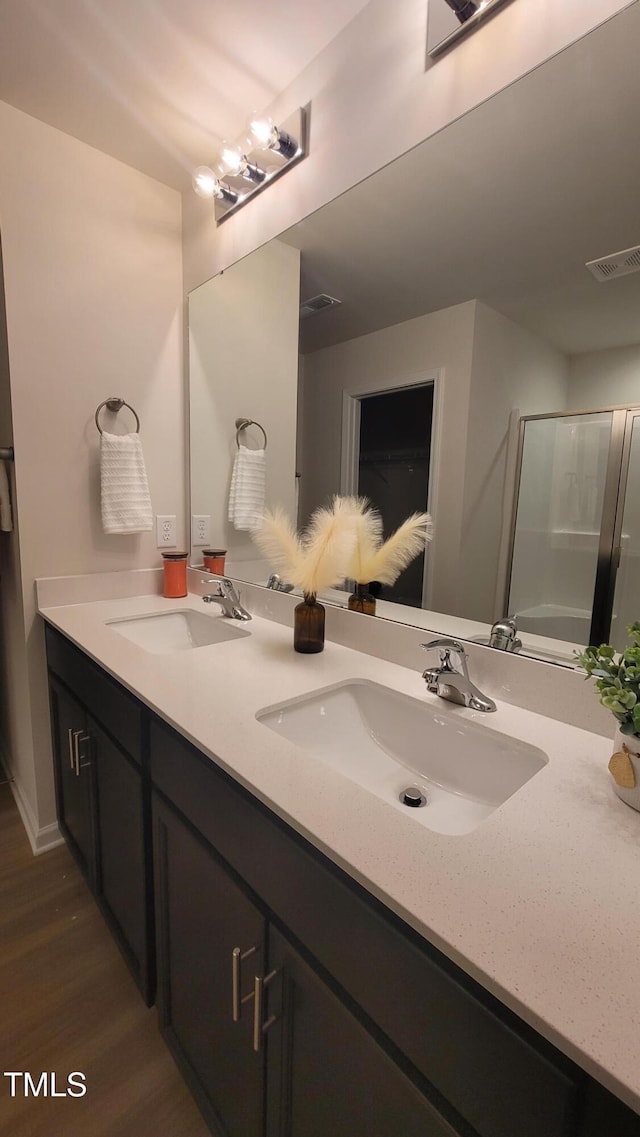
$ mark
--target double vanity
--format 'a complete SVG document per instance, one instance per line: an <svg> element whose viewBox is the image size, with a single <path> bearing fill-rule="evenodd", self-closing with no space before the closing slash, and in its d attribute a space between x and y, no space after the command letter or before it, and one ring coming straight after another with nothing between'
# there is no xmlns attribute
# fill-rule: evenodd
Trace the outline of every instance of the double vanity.
<svg viewBox="0 0 640 1137"><path fill-rule="evenodd" d="M60 825L147 1001L157 1005L161 1030L213 1133L235 1137L583 1137L638 1137L640 1130L639 998L636 978L640 817L612 795L607 778L608 739L504 702L495 687L496 714L453 705L425 689L420 631L415 632L415 667L404 667L330 641L320 656L295 656L290 626L255 614L248 623L227 618L195 594L174 602L153 594L71 604L41 586L40 611L45 618Z"/></svg>

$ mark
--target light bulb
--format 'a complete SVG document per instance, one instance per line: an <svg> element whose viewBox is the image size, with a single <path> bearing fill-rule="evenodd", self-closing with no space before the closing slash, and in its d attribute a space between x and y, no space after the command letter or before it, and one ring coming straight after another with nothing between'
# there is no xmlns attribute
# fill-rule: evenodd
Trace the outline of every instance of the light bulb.
<svg viewBox="0 0 640 1137"><path fill-rule="evenodd" d="M265 150L278 143L278 131L270 117L257 118L257 115L249 124L248 136L247 141L252 149Z"/></svg>
<svg viewBox="0 0 640 1137"><path fill-rule="evenodd" d="M280 155L288 160L297 155L299 149L297 141L288 134L278 128L270 117L257 115L253 116L248 126L247 145L250 150L269 150Z"/></svg>
<svg viewBox="0 0 640 1137"><path fill-rule="evenodd" d="M192 182L194 190L203 199L220 199L232 204L237 202L239 196L236 192L219 180L209 167L202 166L193 171Z"/></svg>
<svg viewBox="0 0 640 1137"><path fill-rule="evenodd" d="M213 171L208 166L200 166L193 171L192 180L193 188L197 195L205 199L210 199L218 196L219 182Z"/></svg>
<svg viewBox="0 0 640 1137"><path fill-rule="evenodd" d="M265 171L249 161L240 146L236 146L223 142L217 166L218 171L224 176L241 177L255 185L260 184L265 178Z"/></svg>
<svg viewBox="0 0 640 1137"><path fill-rule="evenodd" d="M226 142L223 142L221 151L217 166L218 170L223 174L237 175L243 173L243 165L247 162L239 146L234 146Z"/></svg>

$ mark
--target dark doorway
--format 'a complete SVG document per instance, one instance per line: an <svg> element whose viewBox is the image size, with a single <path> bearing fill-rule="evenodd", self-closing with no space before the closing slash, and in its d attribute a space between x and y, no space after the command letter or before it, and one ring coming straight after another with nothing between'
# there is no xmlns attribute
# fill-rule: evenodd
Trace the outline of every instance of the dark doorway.
<svg viewBox="0 0 640 1137"><path fill-rule="evenodd" d="M385 540L411 513L427 510L434 388L432 383L364 397L360 404L360 440L358 482L358 494L367 498L380 512L383 519ZM393 586L386 586L381 593L382 598L403 604L421 607L423 594L424 556L423 552L404 571Z"/></svg>

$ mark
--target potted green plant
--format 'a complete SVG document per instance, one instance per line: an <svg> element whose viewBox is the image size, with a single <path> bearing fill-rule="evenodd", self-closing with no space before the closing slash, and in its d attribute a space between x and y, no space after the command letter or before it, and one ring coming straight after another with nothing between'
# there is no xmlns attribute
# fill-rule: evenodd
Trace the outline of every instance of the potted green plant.
<svg viewBox="0 0 640 1137"><path fill-rule="evenodd" d="M634 808L640 811L640 622L633 622L627 629L630 642L622 653L618 654L611 645L590 646L576 656L576 662L586 670L587 676L595 679L602 705L613 714L617 724L614 740L615 751L608 765L614 781L615 791L621 799Z"/></svg>

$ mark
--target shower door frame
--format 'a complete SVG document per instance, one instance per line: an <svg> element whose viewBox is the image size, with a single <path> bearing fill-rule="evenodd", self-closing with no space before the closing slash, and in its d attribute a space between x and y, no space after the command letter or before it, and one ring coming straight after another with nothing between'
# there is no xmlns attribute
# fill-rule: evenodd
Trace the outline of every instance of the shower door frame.
<svg viewBox="0 0 640 1137"><path fill-rule="evenodd" d="M519 496L521 484L523 452L526 424L533 421L569 418L605 413L612 415L609 451L604 486L602 514L593 598L589 645L604 643L610 632L614 603L617 571L620 557L622 522L631 446L631 430L634 418L640 413L640 403L551 412L520 417L519 426L516 471L511 518L503 613L507 614L511 589Z"/></svg>

